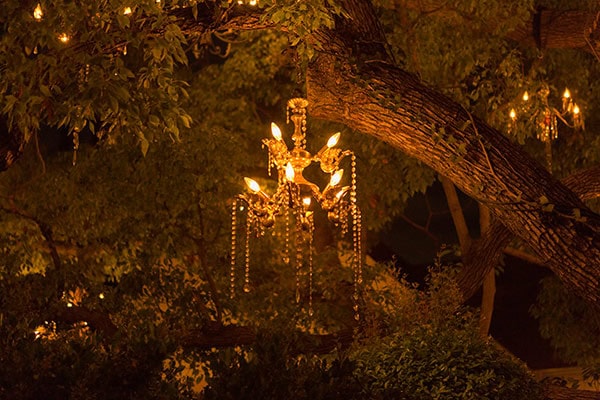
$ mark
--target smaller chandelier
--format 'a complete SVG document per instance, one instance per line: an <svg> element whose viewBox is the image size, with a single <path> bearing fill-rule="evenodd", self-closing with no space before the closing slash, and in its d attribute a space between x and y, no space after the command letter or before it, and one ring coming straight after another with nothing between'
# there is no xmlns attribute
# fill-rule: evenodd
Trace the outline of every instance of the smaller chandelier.
<svg viewBox="0 0 600 400"><path fill-rule="evenodd" d="M558 120L562 121L565 125L574 129L579 130L584 129L584 123L580 108L574 101L568 88L565 88L562 97L562 109L560 110L550 105L548 99L550 91L546 86L538 91L538 100L542 103L539 108L533 105L529 94L526 90L522 96L522 102L518 112L513 108L510 109L509 116L510 120L509 125L509 132L514 131L520 114L527 116L527 118L535 122L537 129L537 139L545 143L546 159L549 170L552 170L551 143L558 138Z"/></svg>
<svg viewBox="0 0 600 400"><path fill-rule="evenodd" d="M251 291L250 278L250 238L263 236L266 230L275 226L277 221L283 220L285 244L283 260L285 264L293 264L290 255L292 242L295 252L294 260L296 284L295 303L300 303L302 292L301 280L303 276L308 276L308 314L313 315L312 299L313 291L313 253L314 215L315 203L326 213L329 220L345 234L351 231L353 245L352 262L354 281L353 304L355 319L359 320L358 305L362 273L361 213L357 205L356 186L356 157L352 151L335 148L339 140L340 132L334 134L316 154L312 155L306 148L306 109L309 101L301 98L292 98L287 105L287 123L291 119L294 125L294 132L292 136L293 148L289 149L283 137L281 130L275 123L270 124L273 138L263 139L263 144L268 150L268 173L271 177L272 169L276 170L278 187L272 195L265 193L256 180L244 177L249 192L236 196L232 206L232 226L230 288L231 298L235 297L236 280L238 211L246 211L244 262L244 277L243 292ZM314 163L319 164L322 172L329 175L329 182L322 191L319 186L303 176L304 170ZM351 177L349 186L340 186L345 171L339 167L345 157L350 157Z"/></svg>

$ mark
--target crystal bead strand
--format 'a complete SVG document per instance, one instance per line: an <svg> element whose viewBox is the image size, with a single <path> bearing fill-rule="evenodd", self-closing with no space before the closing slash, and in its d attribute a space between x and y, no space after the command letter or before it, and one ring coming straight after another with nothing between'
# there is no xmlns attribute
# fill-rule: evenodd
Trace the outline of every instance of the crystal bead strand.
<svg viewBox="0 0 600 400"><path fill-rule="evenodd" d="M285 214L285 234L284 241L285 239L284 260L285 264L289 264L290 262L289 252L290 248L290 209L286 209Z"/></svg>
<svg viewBox="0 0 600 400"><path fill-rule="evenodd" d="M234 199L232 207L231 232L231 255L230 278L230 297L233 298L235 297L235 280L236 258L236 252L237 230L237 214L238 200Z"/></svg>
<svg viewBox="0 0 600 400"><path fill-rule="evenodd" d="M300 242L302 233L301 229L300 210L296 210L296 226L295 239L296 255L295 264L296 270L296 297L296 304L299 304L301 299L300 290L301 282L300 282L303 257L302 256L302 247Z"/></svg>
<svg viewBox="0 0 600 400"><path fill-rule="evenodd" d="M359 307L359 279L360 281L359 272L361 270L360 261L361 257L360 252L360 240L359 236L360 220L360 216L358 208L356 204L357 202L357 196L356 192L357 188L356 181L356 157L354 153L352 153L351 164L351 191L350 196L352 220L353 252L353 266L354 284L353 303L354 317L357 322L360 318Z"/></svg>
<svg viewBox="0 0 600 400"><path fill-rule="evenodd" d="M250 291L250 240L252 225L252 217L249 212L246 224L245 252L245 277L243 291L247 293Z"/></svg>

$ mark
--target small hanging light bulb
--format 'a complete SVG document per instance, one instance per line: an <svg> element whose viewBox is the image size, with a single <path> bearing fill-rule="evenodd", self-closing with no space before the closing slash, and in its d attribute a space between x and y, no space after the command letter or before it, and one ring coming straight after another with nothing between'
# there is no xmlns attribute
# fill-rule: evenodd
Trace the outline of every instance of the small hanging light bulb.
<svg viewBox="0 0 600 400"><path fill-rule="evenodd" d="M251 192L256 193L260 192L261 190L260 185L254 180L250 178L246 177L244 177L244 180Z"/></svg>
<svg viewBox="0 0 600 400"><path fill-rule="evenodd" d="M271 131L273 136L276 140L281 141L282 139L282 134L280 129L277 124L276 125L273 121L271 124Z"/></svg>
<svg viewBox="0 0 600 400"><path fill-rule="evenodd" d="M523 101L528 101L529 99L529 95L527 91L525 91L522 97Z"/></svg>
<svg viewBox="0 0 600 400"><path fill-rule="evenodd" d="M58 38L61 42L66 44L67 43L69 42L70 38L66 33L62 33Z"/></svg>
<svg viewBox="0 0 600 400"><path fill-rule="evenodd" d="M514 108L513 107L510 111L509 115L512 121L515 121L517 116L516 112Z"/></svg>
<svg viewBox="0 0 600 400"><path fill-rule="evenodd" d="M295 176L295 172L293 167L291 163L289 162L288 162L285 169L285 173L287 181L292 182L294 181Z"/></svg>
<svg viewBox="0 0 600 400"><path fill-rule="evenodd" d="M42 19L43 15L43 11L39 2L33 12L33 15L34 19L38 20L38 21Z"/></svg>

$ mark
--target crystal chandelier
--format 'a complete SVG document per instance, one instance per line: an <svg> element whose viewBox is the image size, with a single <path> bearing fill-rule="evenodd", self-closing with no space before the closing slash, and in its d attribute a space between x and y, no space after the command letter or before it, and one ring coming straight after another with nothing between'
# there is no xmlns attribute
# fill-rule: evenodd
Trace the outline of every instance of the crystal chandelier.
<svg viewBox="0 0 600 400"><path fill-rule="evenodd" d="M272 195L265 193L256 181L248 177L244 178L249 192L235 196L232 207L231 264L230 273L230 296L235 298L237 253L237 237L244 237L244 275L243 292L251 291L250 278L250 238L263 236L268 228L273 228L280 219L284 225L284 235L285 245L283 261L288 265L295 264L295 302L300 304L302 289L301 280L305 275L308 279L308 314L313 316L313 246L315 201L322 210L327 213L328 219L345 234L350 231L352 238L352 264L354 279L353 299L354 317L359 320L358 305L362 273L361 213L357 205L356 186L356 157L352 151L335 148L340 136L339 132L330 137L325 145L313 156L306 148L306 110L309 102L302 98L293 98L287 102L287 124L291 118L294 125L293 139L293 148L289 149L278 126L272 122L271 129L273 138L263 139L263 146L268 148L268 173L271 177L272 169L276 170L278 187ZM323 190L316 184L304 177L303 171L314 163L318 163L322 172L330 175L329 182ZM344 171L339 165L345 157L350 157L351 181L349 186L340 186ZM238 226L244 224L241 216L237 213L245 211L245 236L238 232ZM295 252L292 263L290 255L291 251Z"/></svg>
<svg viewBox="0 0 600 400"><path fill-rule="evenodd" d="M552 171L552 158L551 145L552 141L558 138L558 122L559 120L568 126L574 129L579 130L584 128L584 123L579 106L574 101L568 88L565 89L562 96L562 110L559 110L549 104L548 98L550 91L546 86L537 92L540 105L536 107L531 100L529 93L525 91L522 97L522 102L519 108L519 113L512 107L509 113L510 120L509 127L509 131L514 131L520 114L535 122L537 129L537 139L545 143L546 159L549 171Z"/></svg>

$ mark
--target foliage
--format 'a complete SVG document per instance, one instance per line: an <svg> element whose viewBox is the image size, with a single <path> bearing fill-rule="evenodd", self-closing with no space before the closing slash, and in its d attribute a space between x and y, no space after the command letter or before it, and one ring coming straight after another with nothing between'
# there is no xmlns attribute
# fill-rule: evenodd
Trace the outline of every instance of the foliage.
<svg viewBox="0 0 600 400"><path fill-rule="evenodd" d="M293 399L362 399L359 385L352 375L356 366L351 360L336 358L330 361L316 357L292 357L289 352L292 341L289 337L289 332L276 334L268 333L259 338L251 354L238 354L229 363L210 364L216 377L212 379L204 395L205 399L274 399L288 398Z"/></svg>
<svg viewBox="0 0 600 400"><path fill-rule="evenodd" d="M297 339L285 331L276 331L263 335L249 353L240 352L226 362L211 364L215 377L210 380L206 398L233 399L257 398L332 399L342 398L357 399L383 399L387 398L418 399L432 398L499 399L542 398L540 389L524 366L491 343L483 340L478 334L473 317L460 306L460 298L452 282L451 273L437 271L430 275L428 288L424 291L406 284L396 285L406 296L394 298L395 304L401 311L397 314L401 320L387 319L396 323L390 336L365 337L349 351L337 352L328 356L294 356ZM401 319L412 314L414 320Z"/></svg>
<svg viewBox="0 0 600 400"><path fill-rule="evenodd" d="M369 393L375 398L423 399L427 398L444 399L542 399L541 394L532 377L523 366L492 344L481 339L474 330L419 329L411 335L395 335L382 341L379 345L359 353L357 357L357 367L361 374L359 378Z"/></svg>

